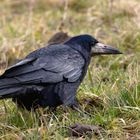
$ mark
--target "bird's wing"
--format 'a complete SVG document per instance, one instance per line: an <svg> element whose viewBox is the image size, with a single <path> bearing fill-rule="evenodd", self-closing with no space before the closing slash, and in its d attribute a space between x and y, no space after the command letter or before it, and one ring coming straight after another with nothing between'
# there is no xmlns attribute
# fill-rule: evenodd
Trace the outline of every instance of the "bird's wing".
<svg viewBox="0 0 140 140"><path fill-rule="evenodd" d="M20 84L33 84L50 83L54 83L62 81L67 78L68 82L74 82L79 79L82 74L83 66L84 68L85 61L81 54L75 50L65 45L53 45L49 47L48 46L47 51L45 49L43 53L36 52L39 54L42 54L40 55L36 55L36 57L28 57L24 59L18 63L7 69L3 75L1 76L4 78L14 78L19 81Z"/></svg>
<svg viewBox="0 0 140 140"><path fill-rule="evenodd" d="M6 69L8 70L5 71L5 74L2 76L6 75L7 72L8 74L9 73L15 69L16 69L21 66L23 66L32 62L35 61L35 58L31 57L32 58L28 58L24 59L13 65Z"/></svg>

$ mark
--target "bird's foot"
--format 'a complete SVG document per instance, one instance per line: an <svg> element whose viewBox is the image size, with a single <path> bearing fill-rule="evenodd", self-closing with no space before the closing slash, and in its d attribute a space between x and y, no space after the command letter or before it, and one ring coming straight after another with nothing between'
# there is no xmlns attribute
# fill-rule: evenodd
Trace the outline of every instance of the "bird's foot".
<svg viewBox="0 0 140 140"><path fill-rule="evenodd" d="M79 112L83 111L82 110L79 103L77 101L76 103L71 105L70 107L74 110Z"/></svg>

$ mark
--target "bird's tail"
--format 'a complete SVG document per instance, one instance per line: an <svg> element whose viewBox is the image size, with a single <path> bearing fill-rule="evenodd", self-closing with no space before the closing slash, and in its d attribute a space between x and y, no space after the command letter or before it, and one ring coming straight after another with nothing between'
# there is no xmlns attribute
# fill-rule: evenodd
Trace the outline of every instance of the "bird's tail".
<svg viewBox="0 0 140 140"><path fill-rule="evenodd" d="M19 85L19 81L17 79L13 78L1 78L0 76L0 99L6 98L10 98L14 96L15 95L20 94L18 93L23 92L23 87Z"/></svg>

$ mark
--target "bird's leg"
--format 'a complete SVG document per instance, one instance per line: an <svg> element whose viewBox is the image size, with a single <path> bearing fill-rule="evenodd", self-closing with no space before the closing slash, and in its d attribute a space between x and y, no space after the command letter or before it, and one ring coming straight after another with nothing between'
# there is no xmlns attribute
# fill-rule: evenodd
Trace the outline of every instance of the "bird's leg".
<svg viewBox="0 0 140 140"><path fill-rule="evenodd" d="M51 112L55 112L56 111L56 107L49 107L49 111Z"/></svg>
<svg viewBox="0 0 140 140"><path fill-rule="evenodd" d="M70 107L74 110L82 114L85 114L91 116L91 114L90 114L81 108L80 104L79 104L77 99L74 100L76 101L72 102L74 103L69 106Z"/></svg>
<svg viewBox="0 0 140 140"><path fill-rule="evenodd" d="M71 108L75 110L81 109L80 104L79 104L77 99L75 99L74 103L70 105Z"/></svg>
<svg viewBox="0 0 140 140"><path fill-rule="evenodd" d="M82 111L80 111L81 109L80 104L79 104L77 99L75 98L76 97L72 98L68 101L62 104L64 105L62 105L64 109L65 110L69 109L66 107L69 107L74 110L80 112Z"/></svg>
<svg viewBox="0 0 140 140"><path fill-rule="evenodd" d="M81 112L79 113L83 112L77 99L75 98L74 102L70 105L71 108L76 111Z"/></svg>
<svg viewBox="0 0 140 140"><path fill-rule="evenodd" d="M79 105L75 104L71 104L73 105L62 105L62 107L64 111L65 112L69 112L70 110L71 109L80 113L82 113L82 111Z"/></svg>

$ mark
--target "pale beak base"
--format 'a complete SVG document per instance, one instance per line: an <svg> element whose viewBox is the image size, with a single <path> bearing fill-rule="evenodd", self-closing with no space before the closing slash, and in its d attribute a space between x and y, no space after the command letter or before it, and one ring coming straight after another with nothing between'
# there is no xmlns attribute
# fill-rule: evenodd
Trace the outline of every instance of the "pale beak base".
<svg viewBox="0 0 140 140"><path fill-rule="evenodd" d="M96 43L96 45L92 47L92 55L101 55L105 54L103 55L116 54L121 54L123 53L118 50L118 49L111 47L111 46L100 43Z"/></svg>

